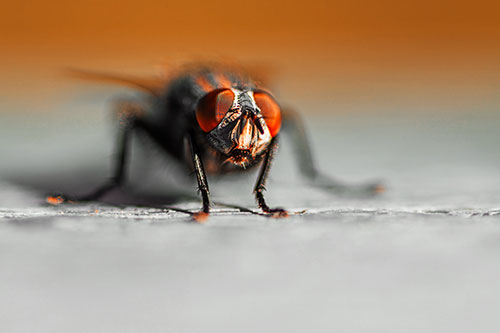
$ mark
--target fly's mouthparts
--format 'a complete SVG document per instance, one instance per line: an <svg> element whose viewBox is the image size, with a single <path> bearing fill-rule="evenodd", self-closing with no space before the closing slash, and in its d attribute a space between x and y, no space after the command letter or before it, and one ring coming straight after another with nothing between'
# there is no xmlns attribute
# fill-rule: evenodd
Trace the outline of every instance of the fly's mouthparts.
<svg viewBox="0 0 500 333"><path fill-rule="evenodd" d="M230 153L230 158L226 159L224 163L230 162L239 166L245 169L249 163L253 160L253 157L250 149L233 149Z"/></svg>
<svg viewBox="0 0 500 333"><path fill-rule="evenodd" d="M232 157L239 158L245 158L251 155L251 153L250 149L233 149L230 154Z"/></svg>

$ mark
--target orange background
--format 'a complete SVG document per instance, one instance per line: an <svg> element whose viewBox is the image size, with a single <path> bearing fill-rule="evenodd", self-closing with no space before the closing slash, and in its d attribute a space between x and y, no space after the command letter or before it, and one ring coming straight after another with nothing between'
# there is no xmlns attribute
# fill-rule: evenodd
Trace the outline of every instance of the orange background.
<svg viewBox="0 0 500 333"><path fill-rule="evenodd" d="M0 84L2 100L10 102L25 98L31 101L57 99L78 85L61 74L61 68L72 67L135 74L155 74L165 64L194 59L227 58L244 63L262 64L276 72L274 83L283 98L311 110L364 110L386 108L406 108L450 110L481 108L496 109L500 104L500 4L492 1L476 1L465 3L454 1L358 1L205 1L73 1L12 1L2 4L0 23Z"/></svg>

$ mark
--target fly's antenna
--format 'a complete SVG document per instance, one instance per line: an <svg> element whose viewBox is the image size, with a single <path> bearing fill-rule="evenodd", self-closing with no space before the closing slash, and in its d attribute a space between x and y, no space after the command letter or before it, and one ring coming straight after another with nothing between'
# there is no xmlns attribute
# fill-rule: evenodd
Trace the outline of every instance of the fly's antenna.
<svg viewBox="0 0 500 333"><path fill-rule="evenodd" d="M80 79L117 84L134 87L156 96L160 94L167 81L164 79L153 77L149 78L127 75L123 75L93 71L74 69L65 69L66 74L72 77Z"/></svg>

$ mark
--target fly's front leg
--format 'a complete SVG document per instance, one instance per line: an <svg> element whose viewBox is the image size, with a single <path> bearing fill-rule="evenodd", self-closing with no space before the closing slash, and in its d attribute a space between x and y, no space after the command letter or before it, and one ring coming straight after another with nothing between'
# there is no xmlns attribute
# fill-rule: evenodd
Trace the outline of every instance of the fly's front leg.
<svg viewBox="0 0 500 333"><path fill-rule="evenodd" d="M278 138L277 135L271 142L267 153L262 164L258 179L255 186L254 191L255 196L258 204L261 209L266 213L274 217L288 217L288 213L285 209L281 208L277 208L271 209L267 204L264 197L263 193L266 189L265 186L271 166L273 158L277 148Z"/></svg>
<svg viewBox="0 0 500 333"><path fill-rule="evenodd" d="M199 149L194 140L192 134L189 134L188 137L190 148L192 160L198 184L198 190L200 191L202 198L202 209L198 212L193 215L193 217L196 221L201 222L207 219L209 215L210 206L209 189L207 180L203 165L200 154Z"/></svg>
<svg viewBox="0 0 500 333"><path fill-rule="evenodd" d="M347 185L337 181L319 172L315 165L303 122L299 114L292 110L288 109L283 111L283 131L289 135L292 140L294 151L301 174L314 186L330 191L342 193L349 192L354 193L369 194L383 192L384 188L381 184L376 182L372 183L357 185Z"/></svg>

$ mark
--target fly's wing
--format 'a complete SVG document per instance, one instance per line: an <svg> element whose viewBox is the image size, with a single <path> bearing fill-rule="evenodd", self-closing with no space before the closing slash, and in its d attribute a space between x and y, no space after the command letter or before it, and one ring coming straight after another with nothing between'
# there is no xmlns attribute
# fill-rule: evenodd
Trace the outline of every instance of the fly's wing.
<svg viewBox="0 0 500 333"><path fill-rule="evenodd" d="M146 92L156 96L160 95L167 82L167 78L144 77L140 77L128 75L123 75L93 71L73 69L65 70L70 76L81 79L123 85L132 87Z"/></svg>
<svg viewBox="0 0 500 333"><path fill-rule="evenodd" d="M358 185L348 185L333 179L323 174L316 168L307 136L303 120L297 112L291 109L282 109L282 130L291 140L294 152L300 172L308 181L313 186L326 190L339 193L368 194L383 192L384 188L380 183L376 182Z"/></svg>

